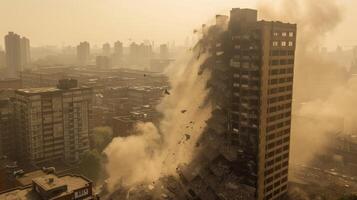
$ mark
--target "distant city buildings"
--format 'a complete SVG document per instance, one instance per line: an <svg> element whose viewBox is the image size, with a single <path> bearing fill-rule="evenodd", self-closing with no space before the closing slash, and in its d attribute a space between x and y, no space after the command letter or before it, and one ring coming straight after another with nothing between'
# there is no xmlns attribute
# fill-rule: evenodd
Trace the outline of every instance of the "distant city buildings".
<svg viewBox="0 0 357 200"><path fill-rule="evenodd" d="M29 64L31 59L30 56L30 40L24 37L22 39L21 36L13 32L9 32L5 37L6 62L7 70L8 68L7 75L9 77L17 77L22 70Z"/></svg>
<svg viewBox="0 0 357 200"><path fill-rule="evenodd" d="M98 68L107 69L111 68L111 61L110 57L106 56L97 56L96 59L96 65Z"/></svg>
<svg viewBox="0 0 357 200"><path fill-rule="evenodd" d="M169 57L169 49L167 44L161 44L160 47L160 59L168 59Z"/></svg>
<svg viewBox="0 0 357 200"><path fill-rule="evenodd" d="M112 56L112 63L114 67L123 67L124 61L124 48L122 42L118 41L114 43L114 52Z"/></svg>
<svg viewBox="0 0 357 200"><path fill-rule="evenodd" d="M152 58L153 54L152 46L150 44L146 44L142 43L140 45L134 42L130 45L128 60L127 64L132 67L136 69L140 69L143 70L149 66L150 60Z"/></svg>
<svg viewBox="0 0 357 200"><path fill-rule="evenodd" d="M123 43L119 41L118 41L114 43L114 54L119 56L123 56Z"/></svg>
<svg viewBox="0 0 357 200"><path fill-rule="evenodd" d="M30 40L28 38L24 37L22 37L21 40L21 64L23 67L24 68L31 62L30 47Z"/></svg>
<svg viewBox="0 0 357 200"><path fill-rule="evenodd" d="M4 69L6 66L6 55L5 51L0 50L0 69Z"/></svg>
<svg viewBox="0 0 357 200"><path fill-rule="evenodd" d="M105 45L104 43L102 48L103 52L103 56L110 56L111 52L111 47L109 43L105 43Z"/></svg>
<svg viewBox="0 0 357 200"><path fill-rule="evenodd" d="M89 150L89 142L91 109L92 89L85 87L78 87L76 80L65 79L59 81L58 87L42 88L33 88L16 90L13 102L15 118L17 143L19 144L17 155L20 160L26 160L34 164L48 161L59 160L63 160L67 162L78 162L80 157L84 153Z"/></svg>
<svg viewBox="0 0 357 200"><path fill-rule="evenodd" d="M81 42L77 47L77 58L78 64L83 65L88 65L90 60L90 44L87 42Z"/></svg>

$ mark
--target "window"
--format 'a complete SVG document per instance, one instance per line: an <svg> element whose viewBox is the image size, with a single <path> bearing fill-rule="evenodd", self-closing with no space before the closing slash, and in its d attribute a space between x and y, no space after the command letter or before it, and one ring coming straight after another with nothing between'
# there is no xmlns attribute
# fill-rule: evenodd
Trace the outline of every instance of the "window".
<svg viewBox="0 0 357 200"><path fill-rule="evenodd" d="M271 65L275 66L273 65L279 65L279 60L272 60L271 63Z"/></svg>
<svg viewBox="0 0 357 200"><path fill-rule="evenodd" d="M278 50L274 50L273 52L272 50L272 56L279 56L279 51Z"/></svg>
<svg viewBox="0 0 357 200"><path fill-rule="evenodd" d="M293 42L291 41L289 41L288 44L288 46L292 47L293 46Z"/></svg>
<svg viewBox="0 0 357 200"><path fill-rule="evenodd" d="M286 32L282 32L282 36L285 37L287 36L287 33Z"/></svg>
<svg viewBox="0 0 357 200"><path fill-rule="evenodd" d="M286 45L286 41L282 41L281 44L281 46L285 47Z"/></svg>
<svg viewBox="0 0 357 200"><path fill-rule="evenodd" d="M289 32L289 37L293 37L294 36L294 32Z"/></svg>
<svg viewBox="0 0 357 200"><path fill-rule="evenodd" d="M273 34L274 36L278 36L280 34L278 32L274 32Z"/></svg>
<svg viewBox="0 0 357 200"><path fill-rule="evenodd" d="M278 46L278 41L273 41L273 46Z"/></svg>

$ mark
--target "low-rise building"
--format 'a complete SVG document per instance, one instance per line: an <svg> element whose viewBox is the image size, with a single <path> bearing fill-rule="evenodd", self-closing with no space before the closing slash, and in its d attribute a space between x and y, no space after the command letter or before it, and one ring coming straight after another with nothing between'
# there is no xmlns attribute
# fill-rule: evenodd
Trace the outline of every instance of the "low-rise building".
<svg viewBox="0 0 357 200"><path fill-rule="evenodd" d="M38 177L33 178L30 184L23 187L14 188L0 193L0 199L4 199L37 200L77 200L81 199L90 200L99 200L99 197L94 194L92 186L92 181L82 176L70 175L58 176L54 174L46 174Z"/></svg>

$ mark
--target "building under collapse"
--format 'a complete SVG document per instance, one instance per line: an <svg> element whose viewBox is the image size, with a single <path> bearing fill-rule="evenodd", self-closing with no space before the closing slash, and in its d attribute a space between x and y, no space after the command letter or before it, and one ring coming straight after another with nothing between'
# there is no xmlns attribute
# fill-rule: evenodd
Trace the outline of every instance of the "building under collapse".
<svg viewBox="0 0 357 200"><path fill-rule="evenodd" d="M202 29L203 37L193 49L194 55L198 58L204 54L210 55L201 66L200 75L205 70L211 71L211 76L207 83L209 92L206 103L210 102L213 107L212 116L206 121L207 125L200 138L195 145L197 151L191 163L184 163L177 168L178 179L159 180L149 186L152 190L136 188L135 192L131 189L123 194L139 193L140 197L130 196L130 199L164 199L197 200L259 200L282 199L287 193L292 94L293 84L295 46L296 38L296 24L277 22L257 21L257 10L235 8L231 10L230 17L220 15L216 16L216 24L210 27L203 25ZM109 199L121 199L121 189L110 195Z"/></svg>
<svg viewBox="0 0 357 200"><path fill-rule="evenodd" d="M208 83L210 90L210 99L213 103L215 108L210 119L208 120L206 129L197 145L200 150L193 162L179 168L179 173L189 199L202 199L206 200L215 199L281 199L287 192L291 112L296 32L296 24L291 24L279 22L257 21L257 10L235 8L231 10L230 17L218 15L216 25L203 29L204 36L199 46L212 54L202 66L202 71L209 67L213 73Z"/></svg>

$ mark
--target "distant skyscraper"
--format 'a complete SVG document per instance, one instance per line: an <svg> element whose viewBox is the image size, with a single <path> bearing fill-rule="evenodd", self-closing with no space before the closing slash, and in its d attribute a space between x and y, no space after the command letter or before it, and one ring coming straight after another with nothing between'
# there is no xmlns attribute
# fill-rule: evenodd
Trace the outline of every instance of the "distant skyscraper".
<svg viewBox="0 0 357 200"><path fill-rule="evenodd" d="M89 43L85 41L86 42L81 42L77 47L77 58L80 65L87 65L89 63L90 55L90 45Z"/></svg>
<svg viewBox="0 0 357 200"><path fill-rule="evenodd" d="M105 56L109 56L111 53L111 48L109 43L105 43L104 45L103 43L103 55Z"/></svg>
<svg viewBox="0 0 357 200"><path fill-rule="evenodd" d="M160 47L160 58L163 59L167 59L169 56L169 49L167 44L161 44Z"/></svg>
<svg viewBox="0 0 357 200"><path fill-rule="evenodd" d="M118 41L114 43L114 54L116 54L120 56L124 55L123 54L123 46L122 42Z"/></svg>
<svg viewBox="0 0 357 200"><path fill-rule="evenodd" d="M21 70L22 72L22 68L21 49L21 37L13 32L9 32L5 37L5 41L6 59L6 63L8 71L7 74L10 77L16 77Z"/></svg>
<svg viewBox="0 0 357 200"><path fill-rule="evenodd" d="M30 56L30 40L28 38L24 37L22 37L21 40L21 63L23 67L25 67L29 64L31 59Z"/></svg>
<svg viewBox="0 0 357 200"><path fill-rule="evenodd" d="M96 65L98 68L102 68L107 69L111 67L110 58L107 56L97 56L96 59Z"/></svg>
<svg viewBox="0 0 357 200"><path fill-rule="evenodd" d="M4 51L0 50L0 68L5 68L6 66L6 55Z"/></svg>
<svg viewBox="0 0 357 200"><path fill-rule="evenodd" d="M114 43L114 52L112 58L112 65L115 67L120 67L123 63L123 46L122 42L118 41Z"/></svg>

